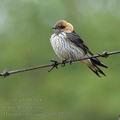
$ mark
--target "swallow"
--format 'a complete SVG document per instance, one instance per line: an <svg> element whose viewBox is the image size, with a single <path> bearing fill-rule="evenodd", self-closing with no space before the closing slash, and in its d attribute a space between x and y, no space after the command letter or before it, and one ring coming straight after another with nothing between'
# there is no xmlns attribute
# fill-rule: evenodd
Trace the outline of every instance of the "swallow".
<svg viewBox="0 0 120 120"><path fill-rule="evenodd" d="M83 40L75 31L73 25L65 20L60 20L55 23L55 25L51 28L55 31L54 32L51 36L50 41L52 46L55 53L62 61L66 61L67 59L67 61L78 60L82 58L87 57L93 56L93 54ZM100 61L98 58L89 58L91 59L82 60L81 62L86 64L90 70L91 70L99 77L101 77L101 75L107 76L106 75L100 68L100 67L109 68L101 62Z"/></svg>

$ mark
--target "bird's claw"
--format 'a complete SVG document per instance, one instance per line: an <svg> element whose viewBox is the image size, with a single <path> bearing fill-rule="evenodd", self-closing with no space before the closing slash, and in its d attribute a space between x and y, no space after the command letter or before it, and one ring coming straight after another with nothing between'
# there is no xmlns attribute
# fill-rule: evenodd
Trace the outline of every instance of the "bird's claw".
<svg viewBox="0 0 120 120"><path fill-rule="evenodd" d="M58 69L58 64L59 66L58 61L53 60L49 60L53 63L51 69L50 67L50 71L49 69L48 72L52 71L54 68Z"/></svg>
<svg viewBox="0 0 120 120"><path fill-rule="evenodd" d="M71 60L69 61L70 65L71 65L73 61Z"/></svg>
<svg viewBox="0 0 120 120"><path fill-rule="evenodd" d="M63 60L61 66L64 67L65 67L66 61L68 60Z"/></svg>

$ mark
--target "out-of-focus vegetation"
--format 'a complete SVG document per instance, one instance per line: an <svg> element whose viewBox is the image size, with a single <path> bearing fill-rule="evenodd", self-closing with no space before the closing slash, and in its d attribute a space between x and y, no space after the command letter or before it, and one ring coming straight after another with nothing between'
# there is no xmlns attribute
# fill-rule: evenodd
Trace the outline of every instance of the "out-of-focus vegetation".
<svg viewBox="0 0 120 120"><path fill-rule="evenodd" d="M70 120L115 120L120 113L120 58L118 54L107 59L103 59L104 63L110 67L104 70L107 75L107 77L98 78L84 65L76 63L72 65L67 65L66 67L55 70L49 73L48 74L47 69L34 71L20 74L6 78L0 78L0 120ZM0 0L0 70L6 69L9 70L25 67L48 63L50 59L56 58L56 57L51 47L49 40L52 31L51 27L57 20L61 19L65 19L71 22L74 26L78 34L87 41L88 45L94 53L103 52L101 51L107 50L112 51L120 49L120 0L50 0L46 1L40 0Z"/></svg>

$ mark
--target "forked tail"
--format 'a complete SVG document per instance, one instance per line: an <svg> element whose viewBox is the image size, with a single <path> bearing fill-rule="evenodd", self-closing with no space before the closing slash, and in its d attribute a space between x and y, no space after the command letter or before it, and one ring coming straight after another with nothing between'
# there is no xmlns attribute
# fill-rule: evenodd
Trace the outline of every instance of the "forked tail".
<svg viewBox="0 0 120 120"><path fill-rule="evenodd" d="M102 63L96 58L91 58L90 61L92 63L87 66L99 77L101 77L100 74L104 75L105 77L106 75L98 66L104 67L105 68L109 68L107 66Z"/></svg>

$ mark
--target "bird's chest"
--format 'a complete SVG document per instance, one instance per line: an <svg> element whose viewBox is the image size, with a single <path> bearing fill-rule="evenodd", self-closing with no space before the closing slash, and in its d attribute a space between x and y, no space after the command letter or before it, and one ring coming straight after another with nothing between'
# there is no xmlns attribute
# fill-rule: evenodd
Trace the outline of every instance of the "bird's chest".
<svg viewBox="0 0 120 120"><path fill-rule="evenodd" d="M65 45L67 44L66 39L66 35L65 34L61 35L63 34L55 35L54 33L51 37L51 43L54 49L62 49L64 46Z"/></svg>
<svg viewBox="0 0 120 120"><path fill-rule="evenodd" d="M54 34L51 36L51 41L50 39L51 43L51 44L55 52L59 57L66 58L68 57L68 53L67 49L69 46L66 35L65 33L62 33L58 35Z"/></svg>

